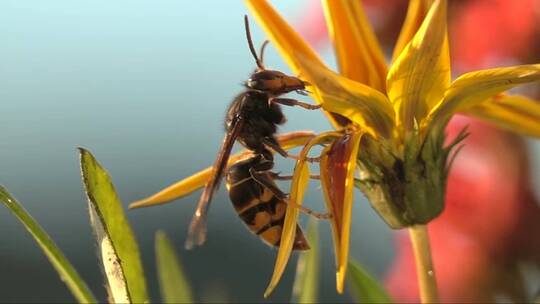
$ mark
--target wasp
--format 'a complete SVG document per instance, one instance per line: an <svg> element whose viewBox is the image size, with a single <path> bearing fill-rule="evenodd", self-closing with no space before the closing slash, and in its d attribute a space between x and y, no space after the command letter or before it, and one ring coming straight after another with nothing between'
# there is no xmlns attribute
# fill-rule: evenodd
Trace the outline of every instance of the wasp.
<svg viewBox="0 0 540 304"><path fill-rule="evenodd" d="M236 163L229 168L226 177L226 185L232 204L239 216L251 231L258 236L269 245L278 247L281 240L281 233L283 228L288 196L275 184L274 179L285 180L292 178L289 176L281 176L277 173L271 171L274 165L273 159L273 155L269 150L265 150L260 153ZM297 224L295 238L293 245L293 250L306 250L310 248L306 240L300 227ZM307 208L298 206L303 212L321 219L328 219L329 215L315 212ZM318 178L318 176L310 176L313 178Z"/></svg>
<svg viewBox="0 0 540 304"><path fill-rule="evenodd" d="M308 109L317 109L321 106L301 102L294 99L280 97L284 94L295 91L303 95L307 94L306 87L308 83L296 77L287 75L279 71L265 69L262 61L267 41L262 45L259 58L253 44L249 28L248 16L244 16L245 31L249 49L256 62L257 68L244 84L245 90L236 96L228 108L225 119L225 136L213 166L213 174L205 186L190 225L185 247L190 250L194 245L202 245L206 238L206 225L208 209L213 196L219 186L224 174L233 145L237 141L252 152L253 156L232 166L227 175L227 183L231 200L236 210L249 229L271 244L278 247L286 204L286 195L282 193L272 180L279 177L270 171L274 165L272 151L285 157L298 158L281 148L276 138L277 126L283 124L286 120L280 105L299 106ZM295 249L305 249L309 248L301 230L297 226Z"/></svg>
<svg viewBox="0 0 540 304"><path fill-rule="evenodd" d="M272 246L279 246L281 237L287 203L286 201L287 197L277 186L272 179L276 177L270 170L274 167L272 152L266 150L247 159L238 162L231 166L228 171L226 177L226 185L230 199L238 215L251 231L268 244ZM309 246L300 227L297 224L295 239L293 245L293 249L298 250L308 250Z"/></svg>

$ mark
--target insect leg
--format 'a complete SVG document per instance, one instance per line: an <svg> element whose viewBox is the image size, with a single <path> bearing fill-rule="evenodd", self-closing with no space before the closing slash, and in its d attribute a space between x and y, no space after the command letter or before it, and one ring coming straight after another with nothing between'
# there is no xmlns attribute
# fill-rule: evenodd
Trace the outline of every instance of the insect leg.
<svg viewBox="0 0 540 304"><path fill-rule="evenodd" d="M279 173L273 172L268 172L272 179L277 180L292 180L293 176L291 175L280 175ZM310 178L319 180L320 179L320 175L310 175Z"/></svg>
<svg viewBox="0 0 540 304"><path fill-rule="evenodd" d="M297 155L290 154L282 148L276 140L267 137L262 140L264 145L273 150L277 153L286 158L291 158L296 160L300 160L300 157ZM319 162L321 158L321 156L317 157L307 157L306 160L307 161L311 163L315 162Z"/></svg>
<svg viewBox="0 0 540 304"><path fill-rule="evenodd" d="M309 93L313 93L307 90L303 89L301 90L296 90L296 93L304 96L309 96Z"/></svg>
<svg viewBox="0 0 540 304"><path fill-rule="evenodd" d="M315 105L307 103L301 102L297 100L289 98L272 98L268 101L273 102L287 106L299 106L306 109L311 110L315 110L321 108L321 105Z"/></svg>
<svg viewBox="0 0 540 304"><path fill-rule="evenodd" d="M258 171L254 168L252 167L249 171L252 178L258 183L269 190L277 197L281 200L283 200L287 198L287 194L284 193L273 181L268 174L268 171Z"/></svg>
<svg viewBox="0 0 540 304"><path fill-rule="evenodd" d="M282 191L277 186L273 181L271 177L273 172L263 171L257 171L253 168L250 168L250 173L253 179L261 185L269 190L277 197L281 200L288 204L287 195ZM318 219L329 219L333 216L329 213L321 213L317 212L305 207L297 205L296 207L301 211L305 213Z"/></svg>
<svg viewBox="0 0 540 304"><path fill-rule="evenodd" d="M300 211L304 212L306 214L314 217L318 219L325 220L333 218L331 213L323 213L317 212L305 207L296 205L298 206L295 206L300 209ZM290 202L286 201L287 204Z"/></svg>

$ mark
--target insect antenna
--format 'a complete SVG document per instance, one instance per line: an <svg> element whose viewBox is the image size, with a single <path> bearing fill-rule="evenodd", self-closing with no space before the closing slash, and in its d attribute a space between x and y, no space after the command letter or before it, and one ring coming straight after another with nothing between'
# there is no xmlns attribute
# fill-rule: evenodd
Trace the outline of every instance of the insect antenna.
<svg viewBox="0 0 540 304"><path fill-rule="evenodd" d="M258 57L255 48L254 48L250 32L248 16L246 15L244 15L245 27L246 35L248 43L249 48L254 58L259 69L264 70L264 67L261 60L260 61Z"/></svg>
<svg viewBox="0 0 540 304"><path fill-rule="evenodd" d="M269 40L265 40L261 46L259 53L260 61L261 65L265 64L264 63L264 52L266 47L269 43Z"/></svg>

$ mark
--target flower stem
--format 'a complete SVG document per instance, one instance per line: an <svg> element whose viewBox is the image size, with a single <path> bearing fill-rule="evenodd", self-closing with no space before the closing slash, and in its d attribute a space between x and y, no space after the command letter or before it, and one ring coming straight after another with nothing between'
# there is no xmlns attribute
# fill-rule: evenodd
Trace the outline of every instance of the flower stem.
<svg viewBox="0 0 540 304"><path fill-rule="evenodd" d="M432 260L428 234L426 225L416 225L409 228L409 233L412 243L415 260L421 300L422 303L438 303L439 300L434 268Z"/></svg>

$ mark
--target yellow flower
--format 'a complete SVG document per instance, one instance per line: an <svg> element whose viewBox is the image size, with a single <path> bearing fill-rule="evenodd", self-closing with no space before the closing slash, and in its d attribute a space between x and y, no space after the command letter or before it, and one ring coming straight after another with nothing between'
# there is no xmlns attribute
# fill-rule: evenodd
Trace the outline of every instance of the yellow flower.
<svg viewBox="0 0 540 304"><path fill-rule="evenodd" d="M540 64L478 71L466 74L451 82L451 76L446 23L446 0L411 0L406 19L394 51L391 65L387 66L384 54L367 20L360 1L340 0L323 0L329 31L334 44L339 73L330 70L309 46L265 0L246 0L248 6L293 71L312 85L313 97L321 104L331 123L338 130L323 133L317 136L311 133L295 133L283 136L280 144L286 149L304 145L295 168L280 246L272 279L265 293L267 297L280 279L291 253L299 210L309 177L309 166L306 159L312 147L318 144L325 144L320 165L321 182L327 208L333 216L331 220L337 267L336 279L338 293L343 291L348 258L352 203L355 184L360 188L383 219L394 229L428 222L442 212L445 184L449 166L446 161L453 145L443 148L445 125L454 113L464 113L486 119L498 125L527 135L540 136L540 104L523 96L501 94L519 84L540 80ZM204 186L211 173L211 167L179 182L144 200L134 203L130 207L141 207L164 203L188 194ZM247 152L231 156L229 165L245 156Z"/></svg>
<svg viewBox="0 0 540 304"><path fill-rule="evenodd" d="M437 1L426 17L429 0L411 0L408 13L395 49L393 63L387 68L383 54L359 1L337 0L323 0L329 31L333 40L340 74L328 69L317 55L308 45L273 9L265 0L247 0L247 4L293 71L314 85L316 99L326 111L341 114L376 137L401 139L418 124L424 134L428 125L459 112L479 116L505 127L519 132L523 131L522 123L531 125L525 133L540 137L540 124L536 123L540 117L539 106L533 102L523 102L523 97L517 98L498 94L520 84L538 80L540 76L540 64L483 70L467 73L450 84L450 66L446 28L446 1ZM341 127L345 125L333 122L334 126Z"/></svg>
<svg viewBox="0 0 540 304"><path fill-rule="evenodd" d="M313 96L327 113L333 126L345 133L325 149L320 171L327 207L333 216L332 223L336 255L338 292L342 292L346 273L353 185L354 180L384 220L393 228L400 228L429 222L443 210L444 193L449 166L446 162L452 148L465 136L464 132L451 146L443 147L444 127L453 114L462 113L486 119L498 125L527 135L540 136L540 104L523 96L500 94L520 84L540 80L540 64L483 70L465 74L451 82L451 77L446 18L447 0L411 0L405 21L393 54L392 64L387 66L383 52L367 20L360 1L340 0L323 0L327 23L334 47L339 73L330 70L309 46L265 0L246 0L247 5L292 70L312 85ZM273 277L266 294L277 284L291 251L287 248L280 248ZM291 193L304 191L302 184L294 181L304 179L305 173L300 174L305 165L301 160L296 167ZM294 239L294 230L283 231L282 242ZM354 179L354 171L359 170L360 178ZM298 204L302 201L290 201Z"/></svg>

